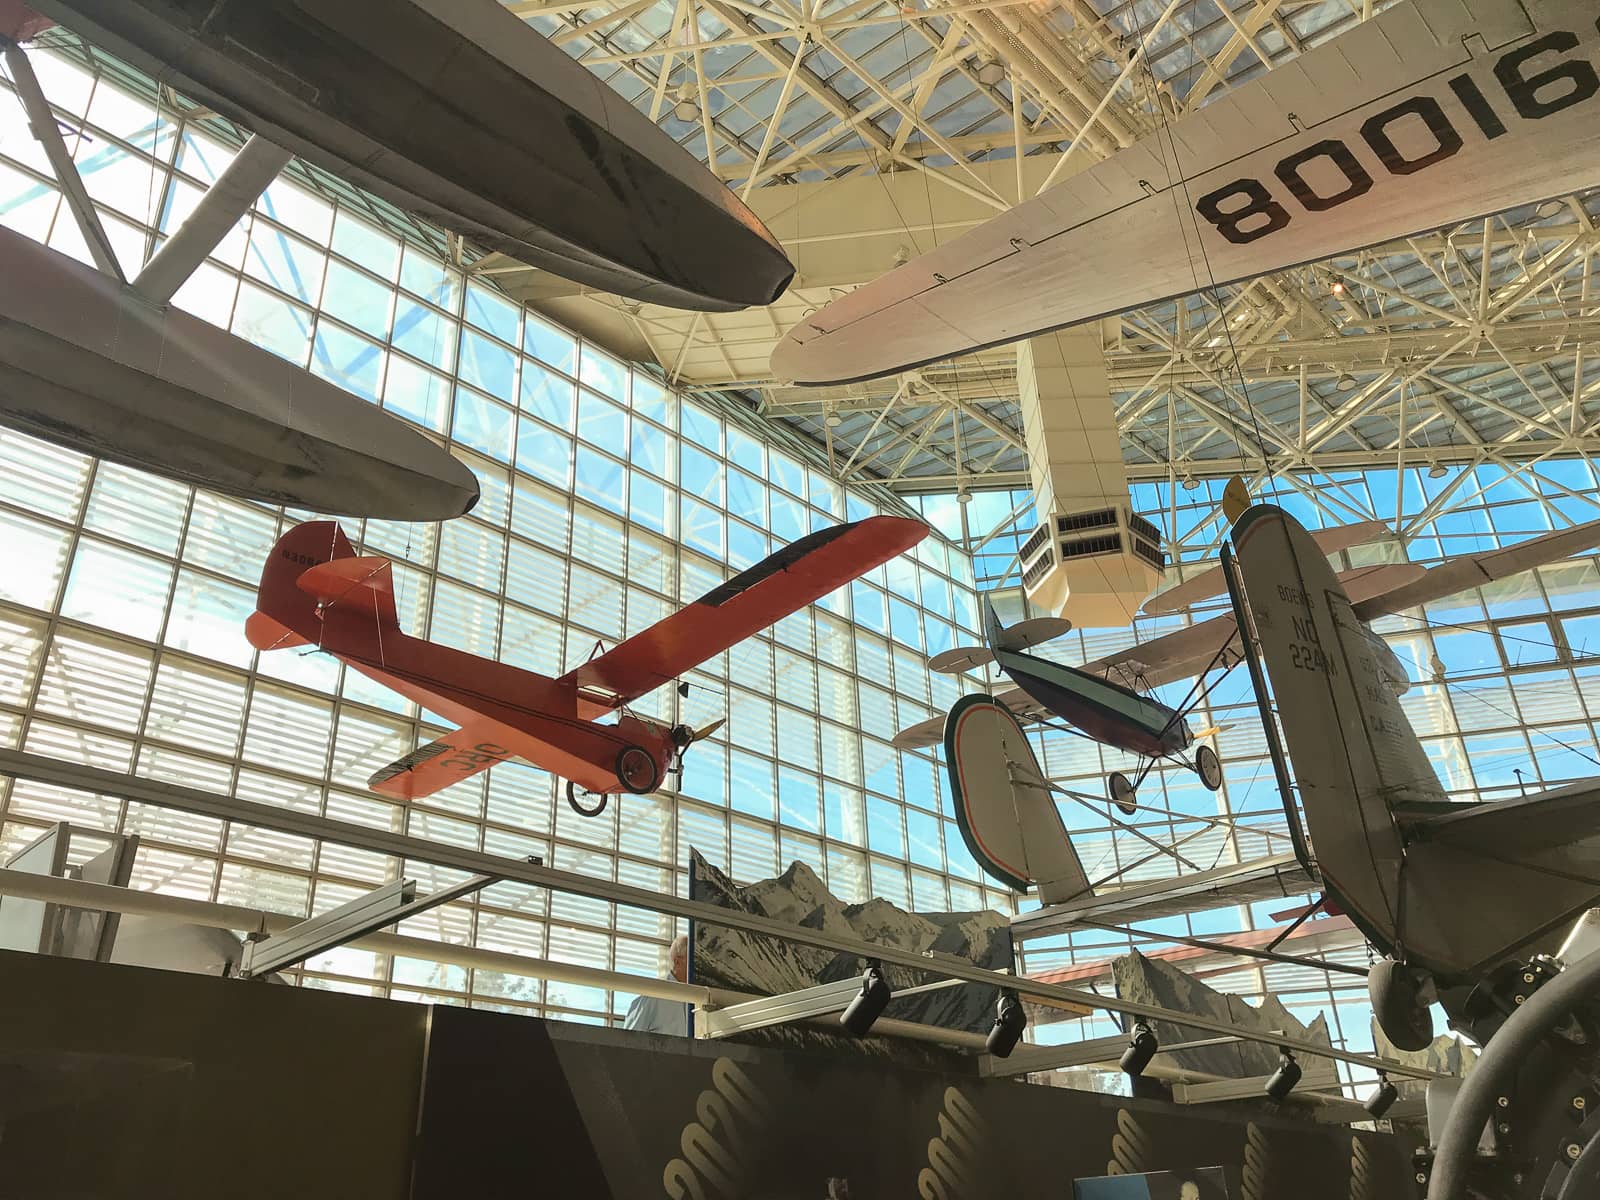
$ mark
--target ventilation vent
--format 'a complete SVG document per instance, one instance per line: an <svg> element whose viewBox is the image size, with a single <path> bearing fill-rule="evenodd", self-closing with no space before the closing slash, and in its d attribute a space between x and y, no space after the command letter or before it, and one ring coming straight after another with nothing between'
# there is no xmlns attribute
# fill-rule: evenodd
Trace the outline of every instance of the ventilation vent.
<svg viewBox="0 0 1600 1200"><path fill-rule="evenodd" d="M1150 521L1135 513L1130 513L1129 523L1133 532L1140 537L1146 539L1154 545L1159 546L1161 539L1161 534L1158 528Z"/></svg>
<svg viewBox="0 0 1600 1200"><path fill-rule="evenodd" d="M1027 563L1046 544L1050 532L1048 523L1039 526L1024 544L1020 552L1020 561Z"/></svg>
<svg viewBox="0 0 1600 1200"><path fill-rule="evenodd" d="M1117 514L1114 508L1056 517L1057 532L1063 535L1077 531L1097 528L1114 527L1117 523Z"/></svg>
<svg viewBox="0 0 1600 1200"><path fill-rule="evenodd" d="M1079 558L1108 553L1120 553L1122 549L1122 540L1118 533L1104 535L1060 543L1060 556L1062 561L1068 561Z"/></svg>
<svg viewBox="0 0 1600 1200"><path fill-rule="evenodd" d="M1051 572L1055 565L1047 555L1024 571L1022 577L1022 581L1025 589L1032 589L1047 575Z"/></svg>
<svg viewBox="0 0 1600 1200"><path fill-rule="evenodd" d="M1134 553L1160 571L1164 572L1166 565L1166 556L1155 545L1140 538L1135 538L1133 544Z"/></svg>

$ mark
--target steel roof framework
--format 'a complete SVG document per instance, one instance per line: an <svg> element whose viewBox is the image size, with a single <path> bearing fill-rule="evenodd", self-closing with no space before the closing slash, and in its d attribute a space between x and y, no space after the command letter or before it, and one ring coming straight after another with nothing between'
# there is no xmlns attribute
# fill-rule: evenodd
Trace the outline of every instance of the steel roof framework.
<svg viewBox="0 0 1600 1200"><path fill-rule="evenodd" d="M909 171L998 213L1037 189L1022 180L1020 159L1048 158L1046 182L1112 153L1175 117L1385 9L1395 0L904 0L509 0L507 5L631 100L739 191ZM1600 363L1587 348L1600 331L1595 275L1600 195L1510 213L1233 287L1127 313L1102 325L1131 476L1180 479L1186 472L1327 470L1423 462L1502 463L1600 450ZM736 392L823 447L840 478L875 479L908 493L1018 484L1024 467L1012 352L1001 349L853 388L791 389L735 365L733 345L772 344L799 314L836 293L798 287L768 314L766 327L585 297L625 322L662 367L690 390ZM478 263L517 295L521 269L492 255ZM1015 188L974 167L1017 160Z"/></svg>

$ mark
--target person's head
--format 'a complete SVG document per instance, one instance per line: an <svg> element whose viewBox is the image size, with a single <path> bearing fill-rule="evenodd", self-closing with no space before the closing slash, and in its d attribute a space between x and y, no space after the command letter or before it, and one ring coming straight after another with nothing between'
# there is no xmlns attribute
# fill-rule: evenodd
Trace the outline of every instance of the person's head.
<svg viewBox="0 0 1600 1200"><path fill-rule="evenodd" d="M674 939L669 948L670 973L672 977L680 982L687 982L688 956L688 940L686 936L680 935Z"/></svg>

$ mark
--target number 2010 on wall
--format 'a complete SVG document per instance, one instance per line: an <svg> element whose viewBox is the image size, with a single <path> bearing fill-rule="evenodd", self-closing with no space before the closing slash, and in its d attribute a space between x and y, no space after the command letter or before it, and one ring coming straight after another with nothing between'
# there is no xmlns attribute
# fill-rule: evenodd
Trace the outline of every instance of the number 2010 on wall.
<svg viewBox="0 0 1600 1200"><path fill-rule="evenodd" d="M1580 39L1571 31L1555 31L1504 54L1494 65L1494 74L1511 107L1524 119L1537 121L1594 98L1600 91L1600 76L1585 58L1569 58L1534 72L1531 61L1547 53L1565 54L1578 46ZM1360 128L1361 139L1391 176L1411 176L1454 156L1463 148L1464 140L1437 99L1424 93L1401 101L1367 119ZM1367 194L1374 186L1373 176L1344 141L1329 139L1309 145L1278 162L1274 174L1295 201L1307 212L1329 211ZM1233 244L1248 244L1286 227L1292 220L1290 212L1259 179L1240 179L1205 195L1195 205L1196 212ZM1509 132L1502 113L1469 74L1460 74L1448 80L1448 86L1485 139L1492 141ZM1435 143L1427 153L1409 158L1396 146L1391 129L1408 118L1422 121ZM1346 186L1330 194L1320 194L1305 178L1305 168L1318 160L1327 160L1344 178Z"/></svg>

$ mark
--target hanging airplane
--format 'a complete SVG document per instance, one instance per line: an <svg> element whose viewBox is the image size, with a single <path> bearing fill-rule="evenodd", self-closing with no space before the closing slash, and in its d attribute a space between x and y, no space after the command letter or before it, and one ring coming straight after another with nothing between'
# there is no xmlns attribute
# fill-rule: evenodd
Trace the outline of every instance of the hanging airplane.
<svg viewBox="0 0 1600 1200"><path fill-rule="evenodd" d="M1067 180L804 317L774 350L770 373L780 382L819 385L870 379L1169 299L1600 186L1600 26L1592 0L1408 0L1243 85Z"/></svg>
<svg viewBox="0 0 1600 1200"><path fill-rule="evenodd" d="M1192 734L1184 717L1204 695L1200 688L1177 710L1149 698L1149 693L1163 685L1237 665L1241 658L1234 615L1226 612L1073 668L1008 649L1008 631L1000 629L991 612L986 627L989 649L959 648L931 658L930 669L960 672L993 660L1018 684L993 697L1026 725L1060 719L1088 738L1143 757L1143 762L1133 781L1119 771L1108 776L1108 795L1126 812L1134 811L1137 788L1157 761L1174 759L1207 734ZM1384 638L1369 628L1370 622L1600 546L1600 520L1529 538L1506 549L1450 558L1430 568L1410 563L1379 564L1338 573L1388 690L1399 696L1410 687L1409 673ZM1167 613L1225 591L1220 567L1212 567L1146 603L1146 610ZM1381 523L1367 522L1307 535L1324 555L1386 535ZM937 716L902 729L892 741L898 749L921 749L937 744L945 734L945 717ZM1220 766L1211 747L1201 745L1191 766L1208 788L1220 783Z"/></svg>
<svg viewBox="0 0 1600 1200"><path fill-rule="evenodd" d="M1128 815L1136 811L1135 792L1156 761L1174 761L1193 769L1207 789L1215 791L1222 783L1221 765L1212 746L1195 743L1212 731L1194 735L1186 719L1188 704L1177 710L1105 676L1024 653L1026 646L1066 633L1072 626L1063 618L1036 618L1003 629L992 605L984 601L986 649L954 649L929 659L929 669L954 673L993 661L1040 712L1066 721L1068 731L1139 757L1144 761L1134 780L1117 770L1108 776L1108 795ZM908 730L894 740L902 748L913 741ZM1192 763L1181 757L1192 746L1196 746Z"/></svg>
<svg viewBox="0 0 1600 1200"><path fill-rule="evenodd" d="M698 729L656 721L630 712L626 706L737 643L916 545L929 531L920 520L878 515L809 534L721 584L696 601L556 679L406 635L399 629L390 559L358 556L336 522L308 522L287 530L268 555L258 591L257 611L246 621L246 638L260 651L308 645L326 652L387 687L456 723L461 727L374 773L368 787L404 799L422 798L502 762L518 758L565 778L568 803L581 815L599 815L612 792L651 793L681 768L684 751L723 723ZM580 790L595 798L590 805L579 803Z"/></svg>
<svg viewBox="0 0 1600 1200"><path fill-rule="evenodd" d="M596 75L494 0L28 0L33 7L164 84L282 148L410 212L516 259L581 284L647 302L708 311L731 311L777 300L794 272L791 262L758 218L705 166Z"/></svg>
<svg viewBox="0 0 1600 1200"><path fill-rule="evenodd" d="M1541 1006L1543 989L1570 995L1557 954L1577 919L1600 901L1600 778L1506 800L1461 803L1448 800L1402 706L1386 686L1358 611L1301 525L1274 505L1256 505L1233 524L1239 582L1231 591L1266 669L1323 897L1351 919L1381 956L1367 979L1374 1014L1386 1037L1402 1050L1421 1051L1433 1042L1432 1003L1442 1005L1452 1027L1486 1049L1478 1068L1498 1069L1497 1033L1523 1008ZM1588 1183L1575 1187L1579 1155L1600 1131L1586 1116L1597 1086L1594 1008L1568 1004L1566 1017L1514 1049L1515 1062L1493 1085L1497 1103L1476 1112L1438 1165L1444 1176L1429 1195L1472 1195L1577 1199L1594 1195ZM1275 756L1287 815L1297 820L1282 757Z"/></svg>

